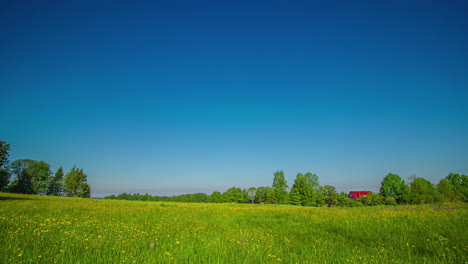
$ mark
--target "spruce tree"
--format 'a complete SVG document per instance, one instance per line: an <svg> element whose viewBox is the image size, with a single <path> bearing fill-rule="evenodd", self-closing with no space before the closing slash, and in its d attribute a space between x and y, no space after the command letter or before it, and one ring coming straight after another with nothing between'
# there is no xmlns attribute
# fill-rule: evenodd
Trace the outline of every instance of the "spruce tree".
<svg viewBox="0 0 468 264"><path fill-rule="evenodd" d="M290 193L289 196L289 200L290 204L295 205L301 205L301 203L300 194L297 188L292 188Z"/></svg>
<svg viewBox="0 0 468 264"><path fill-rule="evenodd" d="M84 170L80 169L73 167L67 174L65 177L64 182L65 191L68 197L78 197L89 198L91 193L90 187L87 183L87 175L82 171Z"/></svg>
<svg viewBox="0 0 468 264"><path fill-rule="evenodd" d="M58 196L62 196L63 194L63 177L64 175L62 167L60 167L57 171L54 176L51 180L48 187L47 194L48 195Z"/></svg>

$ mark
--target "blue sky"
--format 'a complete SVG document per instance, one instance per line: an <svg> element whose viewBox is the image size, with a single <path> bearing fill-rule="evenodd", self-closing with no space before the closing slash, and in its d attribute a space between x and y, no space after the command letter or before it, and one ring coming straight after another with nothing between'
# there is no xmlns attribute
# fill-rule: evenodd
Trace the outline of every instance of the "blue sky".
<svg viewBox="0 0 468 264"><path fill-rule="evenodd" d="M283 169L290 185L298 172L312 172L317 174L322 185L335 185L339 191L377 190L384 176L391 172L406 178L414 174L435 182L452 172L468 174L468 34L467 3L462 1L139 1L11 1L3 4L0 10L0 58L0 83L2 114L0 126L0 138L11 144L11 160L26 158L48 161L54 171L61 165L67 172L74 164L87 172L93 196L133 192L167 195L201 192L224 191L233 186L244 188L271 185L274 170Z"/></svg>

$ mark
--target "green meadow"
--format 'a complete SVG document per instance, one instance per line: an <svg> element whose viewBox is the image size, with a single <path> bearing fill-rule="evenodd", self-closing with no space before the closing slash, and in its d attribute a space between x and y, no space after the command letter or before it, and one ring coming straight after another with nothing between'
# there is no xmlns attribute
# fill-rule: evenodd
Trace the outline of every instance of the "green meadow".
<svg viewBox="0 0 468 264"><path fill-rule="evenodd" d="M416 206L338 208L312 208L288 206L239 204L201 204L146 202L50 197L0 193L0 263L7 263L468 263L468 207L465 203Z"/></svg>

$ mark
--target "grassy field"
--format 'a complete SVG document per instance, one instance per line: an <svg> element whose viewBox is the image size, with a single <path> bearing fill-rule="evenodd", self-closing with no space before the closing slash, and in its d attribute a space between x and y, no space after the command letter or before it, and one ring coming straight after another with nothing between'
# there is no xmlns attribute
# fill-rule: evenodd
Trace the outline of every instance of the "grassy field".
<svg viewBox="0 0 468 264"><path fill-rule="evenodd" d="M464 204L413 206L349 208L307 208L283 206L237 204L197 204L141 202L32 196L0 193L0 263L227 263L453 263L468 263L468 206Z"/></svg>

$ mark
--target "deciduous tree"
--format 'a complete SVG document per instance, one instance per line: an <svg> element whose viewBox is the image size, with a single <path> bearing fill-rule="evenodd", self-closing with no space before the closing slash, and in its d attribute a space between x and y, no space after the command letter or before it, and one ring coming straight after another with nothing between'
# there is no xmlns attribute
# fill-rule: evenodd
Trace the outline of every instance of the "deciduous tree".
<svg viewBox="0 0 468 264"><path fill-rule="evenodd" d="M281 204L287 204L288 200L288 194L287 189L288 187L287 182L285 178L283 170L279 170L274 172L274 176L273 183L272 187L275 189L276 195L275 193L276 203Z"/></svg>
<svg viewBox="0 0 468 264"><path fill-rule="evenodd" d="M338 203L338 194L335 187L330 185L326 185L322 187L320 187L321 193L325 203L328 207L332 207Z"/></svg>
<svg viewBox="0 0 468 264"><path fill-rule="evenodd" d="M360 199L362 204L369 206L380 205L384 203L384 197L378 194L375 194L371 192L366 195L365 195Z"/></svg>
<svg viewBox="0 0 468 264"><path fill-rule="evenodd" d="M222 201L225 202L233 202L240 203L244 202L243 194L242 189L234 187L232 187L222 194Z"/></svg>
<svg viewBox="0 0 468 264"><path fill-rule="evenodd" d="M449 180L452 183L455 196L460 199L464 201L468 201L468 176L466 175L461 175L453 173L450 173L445 179Z"/></svg>
<svg viewBox="0 0 468 264"><path fill-rule="evenodd" d="M446 179L441 179L443 180L440 180L437 186L437 191L442 194L445 199L447 199L451 200L455 199L455 194L453 186L450 180Z"/></svg>
<svg viewBox="0 0 468 264"><path fill-rule="evenodd" d="M318 190L319 188L320 190L319 180L318 176L315 174L310 173L312 172L308 172L304 174L304 176L307 180L307 183L313 188Z"/></svg>
<svg viewBox="0 0 468 264"><path fill-rule="evenodd" d="M266 198L265 203L272 204L273 204L277 203L277 199L276 196L277 192L272 188L267 188L266 191Z"/></svg>
<svg viewBox="0 0 468 264"><path fill-rule="evenodd" d="M11 169L13 173L16 177L16 180L11 184L10 188L12 192L22 193L29 194L45 194L47 189L47 184L49 181L51 172L50 171L50 165L43 161L37 161L29 159L22 159L16 160L11 164Z"/></svg>
<svg viewBox="0 0 468 264"><path fill-rule="evenodd" d="M256 191L257 189L254 187L252 187L247 190L248 194L249 197L252 202L255 203L255 199Z"/></svg>
<svg viewBox="0 0 468 264"><path fill-rule="evenodd" d="M338 195L337 200L337 205L340 206L346 206L348 205L350 200L348 194L344 192L342 192Z"/></svg>
<svg viewBox="0 0 468 264"><path fill-rule="evenodd" d="M440 193L437 192L435 187L432 183L425 179L420 177L416 177L411 183L410 186L409 201L413 204L418 204L438 202L440 201L442 197Z"/></svg>
<svg viewBox="0 0 468 264"><path fill-rule="evenodd" d="M255 198L255 199L257 202L258 203L265 203L267 201L267 197L268 189L271 189L271 187L258 187L256 191Z"/></svg>
<svg viewBox="0 0 468 264"><path fill-rule="evenodd" d="M380 193L384 198L393 197L400 204L406 203L409 190L408 186L406 185L404 180L402 180L400 176L396 174L389 173L383 180L381 184Z"/></svg>
<svg viewBox="0 0 468 264"><path fill-rule="evenodd" d="M210 197L210 201L213 203L220 203L221 201L221 193L216 191L212 193Z"/></svg>

